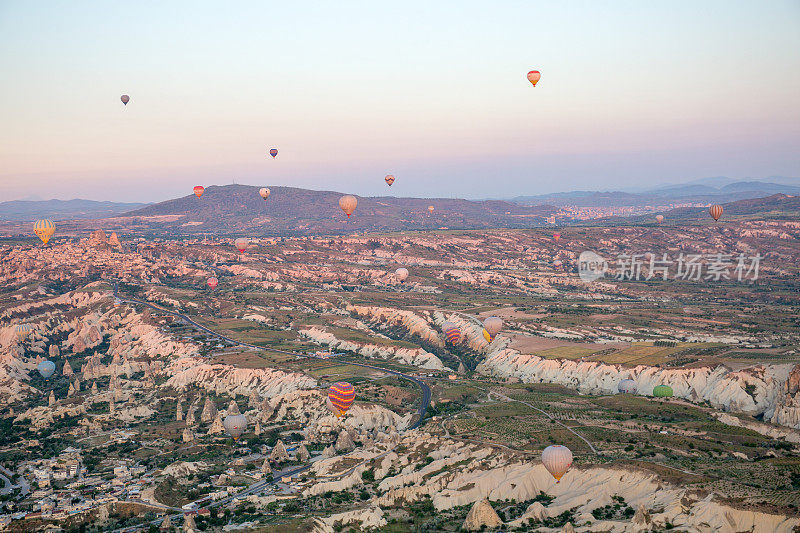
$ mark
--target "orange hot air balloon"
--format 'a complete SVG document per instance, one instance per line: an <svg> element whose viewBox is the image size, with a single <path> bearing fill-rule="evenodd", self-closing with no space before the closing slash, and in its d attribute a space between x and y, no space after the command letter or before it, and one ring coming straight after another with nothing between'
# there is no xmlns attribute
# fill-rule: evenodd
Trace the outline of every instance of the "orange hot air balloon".
<svg viewBox="0 0 800 533"><path fill-rule="evenodd" d="M338 417L343 416L354 402L355 396L354 386L346 382L337 382L330 387L328 392L327 407Z"/></svg>
<svg viewBox="0 0 800 533"><path fill-rule="evenodd" d="M208 286L213 290L214 289L218 286L218 279L215 277L209 277L207 281Z"/></svg>
<svg viewBox="0 0 800 533"><path fill-rule="evenodd" d="M267 200L271 193L270 189L265 187L266 188L261 188L259 191L260 196L265 200Z"/></svg>
<svg viewBox="0 0 800 533"><path fill-rule="evenodd" d="M248 239L244 238L237 238L235 241L235 245L237 249L240 253L244 253L247 250L249 242Z"/></svg>
<svg viewBox="0 0 800 533"><path fill-rule="evenodd" d="M435 206L431 205L427 208L429 212L430 213L432 214L434 211L434 207Z"/></svg>
<svg viewBox="0 0 800 533"><path fill-rule="evenodd" d="M557 242L560 240L561 236L561 234L559 233L554 233L553 236L554 241Z"/></svg>
<svg viewBox="0 0 800 533"><path fill-rule="evenodd" d="M390 174L385 177L385 182L391 187L395 180L395 178L394 176Z"/></svg>
<svg viewBox="0 0 800 533"><path fill-rule="evenodd" d="M203 195L205 188L202 186L198 186L200 185L196 186L193 189L194 194L199 198Z"/></svg>
<svg viewBox="0 0 800 533"><path fill-rule="evenodd" d="M342 210L347 216L349 218L356 208L358 202L356 197L351 195L344 195L339 200L339 205Z"/></svg>
<svg viewBox="0 0 800 533"><path fill-rule="evenodd" d="M541 73L537 70L533 70L528 72L527 77L528 81L535 87L537 83L540 79L541 77Z"/></svg>
<svg viewBox="0 0 800 533"><path fill-rule="evenodd" d="M34 227L34 233L41 239L44 244L47 244L54 234L55 232L55 224L49 219L40 219L35 222Z"/></svg>
<svg viewBox="0 0 800 533"><path fill-rule="evenodd" d="M709 208L709 212L712 218L716 221L720 220L718 219L722 216L724 209L723 211L723 206L716 204L718 205L713 205Z"/></svg>

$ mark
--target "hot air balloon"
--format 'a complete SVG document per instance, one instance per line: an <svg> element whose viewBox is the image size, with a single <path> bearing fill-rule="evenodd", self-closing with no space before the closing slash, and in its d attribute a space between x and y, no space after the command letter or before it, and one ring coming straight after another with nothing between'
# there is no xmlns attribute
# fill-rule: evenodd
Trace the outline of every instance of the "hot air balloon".
<svg viewBox="0 0 800 533"><path fill-rule="evenodd" d="M668 397L672 397L674 393L672 387L665 385L658 385L653 388L653 396L659 398Z"/></svg>
<svg viewBox="0 0 800 533"><path fill-rule="evenodd" d="M712 218L717 222L722 215L723 213L723 206L716 204L718 205L713 205L709 208L709 212Z"/></svg>
<svg viewBox="0 0 800 533"><path fill-rule="evenodd" d="M660 214L659 214L655 217L658 224L662 223L664 219L664 216Z"/></svg>
<svg viewBox="0 0 800 533"><path fill-rule="evenodd" d="M247 249L248 248L249 242L247 238L237 238L235 241L235 246L238 250L240 253L244 253Z"/></svg>
<svg viewBox="0 0 800 533"><path fill-rule="evenodd" d="M391 187L395 180L395 178L394 176L390 174L385 177L385 182Z"/></svg>
<svg viewBox="0 0 800 533"><path fill-rule="evenodd" d="M269 188L264 188L259 189L259 193L261 197L265 200L270 196L271 192Z"/></svg>
<svg viewBox="0 0 800 533"><path fill-rule="evenodd" d="M559 233L554 233L553 236L554 241L557 242L560 240L561 236L561 234Z"/></svg>
<svg viewBox="0 0 800 533"><path fill-rule="evenodd" d="M214 277L210 277L207 281L207 285L213 290L214 289L218 286L218 278Z"/></svg>
<svg viewBox="0 0 800 533"><path fill-rule="evenodd" d="M528 81L535 87L537 83L540 79L541 77L541 73L537 70L533 70L528 72L527 77Z"/></svg>
<svg viewBox="0 0 800 533"><path fill-rule="evenodd" d="M279 151L275 148L273 148L269 150L269 154L274 158L277 156L278 152Z"/></svg>
<svg viewBox="0 0 800 533"><path fill-rule="evenodd" d="M571 466L573 461L573 456L571 451L566 446L560 445L552 445L545 448L542 453L542 463L551 475L555 478L558 484L563 476Z"/></svg>
<svg viewBox="0 0 800 533"><path fill-rule="evenodd" d="M128 95L124 94L120 97L122 103L126 106L129 101L130 101L130 97Z"/></svg>
<svg viewBox="0 0 800 533"><path fill-rule="evenodd" d="M427 209L428 209L429 213L431 213L431 215L434 211L434 207L433 205L429 205Z"/></svg>
<svg viewBox="0 0 800 533"><path fill-rule="evenodd" d="M407 279L409 275L409 271L406 268L402 267L400 268L399 268L395 271L395 275L400 282L401 283L402 283Z"/></svg>
<svg viewBox="0 0 800 533"><path fill-rule="evenodd" d="M199 186L195 186L193 189L194 194L199 198L203 195L204 191L204 188L205 187L197 185Z"/></svg>
<svg viewBox="0 0 800 533"><path fill-rule="evenodd" d="M635 381L631 379L624 379L619 382L618 387L618 392L620 393L635 394L637 391L637 386Z"/></svg>
<svg viewBox="0 0 800 533"><path fill-rule="evenodd" d="M461 329L454 323L449 321L445 321L442 326L442 330L444 334L447 341L454 345L458 343L461 339L462 334Z"/></svg>
<svg viewBox="0 0 800 533"><path fill-rule="evenodd" d="M32 333L32 327L28 324L17 324L15 327L15 334L19 342L21 342L26 338Z"/></svg>
<svg viewBox="0 0 800 533"><path fill-rule="evenodd" d="M553 261L553 266L556 268L560 268L562 265L562 261L558 259L557 259Z"/></svg>
<svg viewBox="0 0 800 533"><path fill-rule="evenodd" d="M44 379L48 379L50 377L54 374L56 367L54 362L47 360L45 360L38 363L37 369L40 374Z"/></svg>
<svg viewBox="0 0 800 533"><path fill-rule="evenodd" d="M339 206L347 216L349 218L356 208L358 202L356 197L351 195L344 195L339 200Z"/></svg>
<svg viewBox="0 0 800 533"><path fill-rule="evenodd" d="M236 441L237 441L246 430L248 422L246 416L241 414L237 414L235 415L227 415L223 421L223 425L227 433Z"/></svg>
<svg viewBox="0 0 800 533"><path fill-rule="evenodd" d="M55 232L55 225L52 220L48 219L40 219L35 222L33 228L36 235L41 239L44 244L47 244L54 234Z"/></svg>
<svg viewBox="0 0 800 533"><path fill-rule="evenodd" d="M490 343L494 340L496 336L501 330L503 325L503 321L498 317L491 316L485 319L483 323L484 329L484 336Z"/></svg>
<svg viewBox="0 0 800 533"><path fill-rule="evenodd" d="M336 382L329 388L326 406L338 417L343 416L351 406L355 398L355 392L354 388L350 383L344 382Z"/></svg>

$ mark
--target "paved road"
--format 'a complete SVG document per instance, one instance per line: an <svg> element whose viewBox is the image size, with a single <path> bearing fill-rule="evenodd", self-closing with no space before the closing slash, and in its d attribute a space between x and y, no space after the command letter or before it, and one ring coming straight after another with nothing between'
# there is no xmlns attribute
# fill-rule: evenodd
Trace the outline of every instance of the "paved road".
<svg viewBox="0 0 800 533"><path fill-rule="evenodd" d="M132 298L123 298L118 295L118 282L114 282L113 296L121 302L143 305L160 312L169 314L176 317L198 329L210 335L238 346L243 346L259 350L268 351L285 354L297 357L314 359L315 357L304 354L241 342L213 331L206 327L199 324L184 314L169 310L149 302ZM427 384L413 376L407 375L400 372L371 365L353 362L333 357L328 358L342 363L376 370L396 376L414 383L420 387L422 393L419 406L417 410L418 420L407 429L416 429L421 425L430 403L431 397L431 390Z"/></svg>

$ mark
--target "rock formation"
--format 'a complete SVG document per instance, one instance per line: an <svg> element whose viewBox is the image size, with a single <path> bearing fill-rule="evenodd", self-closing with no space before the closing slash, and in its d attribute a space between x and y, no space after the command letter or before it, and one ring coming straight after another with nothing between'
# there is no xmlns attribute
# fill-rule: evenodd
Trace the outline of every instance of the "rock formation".
<svg viewBox="0 0 800 533"><path fill-rule="evenodd" d="M272 450L269 456L270 460L276 463L280 463L289 460L290 458L284 444L283 444L282 440L278 440L278 441Z"/></svg>
<svg viewBox="0 0 800 533"><path fill-rule="evenodd" d="M346 430L342 430L339 435L336 442L334 447L337 452L348 452L355 449L355 445L350 435Z"/></svg>
<svg viewBox="0 0 800 533"><path fill-rule="evenodd" d="M207 423L213 421L217 415L217 409L210 397L206 397L205 403L201 415L201 423Z"/></svg>
<svg viewBox="0 0 800 533"><path fill-rule="evenodd" d="M502 522L486 498L476 501L468 513L463 526L467 531L477 531L483 528L496 528L501 526Z"/></svg>

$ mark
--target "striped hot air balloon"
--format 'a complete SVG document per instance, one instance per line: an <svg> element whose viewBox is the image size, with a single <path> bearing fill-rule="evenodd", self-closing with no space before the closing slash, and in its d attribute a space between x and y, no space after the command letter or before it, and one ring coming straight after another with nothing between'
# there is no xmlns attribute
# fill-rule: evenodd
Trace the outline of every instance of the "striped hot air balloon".
<svg viewBox="0 0 800 533"><path fill-rule="evenodd" d="M204 187L199 185L198 185L193 188L193 190L194 194L199 198L203 195L204 191Z"/></svg>
<svg viewBox="0 0 800 533"><path fill-rule="evenodd" d="M32 332L32 327L28 324L17 324L15 327L15 334L17 338L20 342L27 338Z"/></svg>
<svg viewBox="0 0 800 533"><path fill-rule="evenodd" d="M52 220L48 219L40 219L35 222L33 228L36 235L41 239L44 244L47 244L54 234L55 232L55 225Z"/></svg>
<svg viewBox="0 0 800 533"><path fill-rule="evenodd" d="M452 344L457 344L461 339L462 333L459 327L453 322L447 321L442 326L442 330L444 333L446 340Z"/></svg>
<svg viewBox="0 0 800 533"><path fill-rule="evenodd" d="M351 406L355 398L355 391L352 384L345 382L337 382L330 387L328 392L327 407L338 417L343 416Z"/></svg>
<svg viewBox="0 0 800 533"><path fill-rule="evenodd" d="M395 177L392 175L390 174L385 177L385 182L391 187L395 180Z"/></svg>
<svg viewBox="0 0 800 533"><path fill-rule="evenodd" d="M717 221L719 220L723 213L723 206L716 204L709 207L709 213L714 220Z"/></svg>
<svg viewBox="0 0 800 533"><path fill-rule="evenodd" d="M542 462L545 467L556 480L557 484L571 466L573 461L573 456L571 451L566 446L560 445L551 445L544 449L542 453Z"/></svg>
<svg viewBox="0 0 800 533"><path fill-rule="evenodd" d="M541 77L541 73L537 70L533 70L528 72L527 77L528 81L535 87Z"/></svg>
<svg viewBox="0 0 800 533"><path fill-rule="evenodd" d="M279 151L275 148L273 148L269 150L269 154L274 158L277 156L278 152Z"/></svg>

